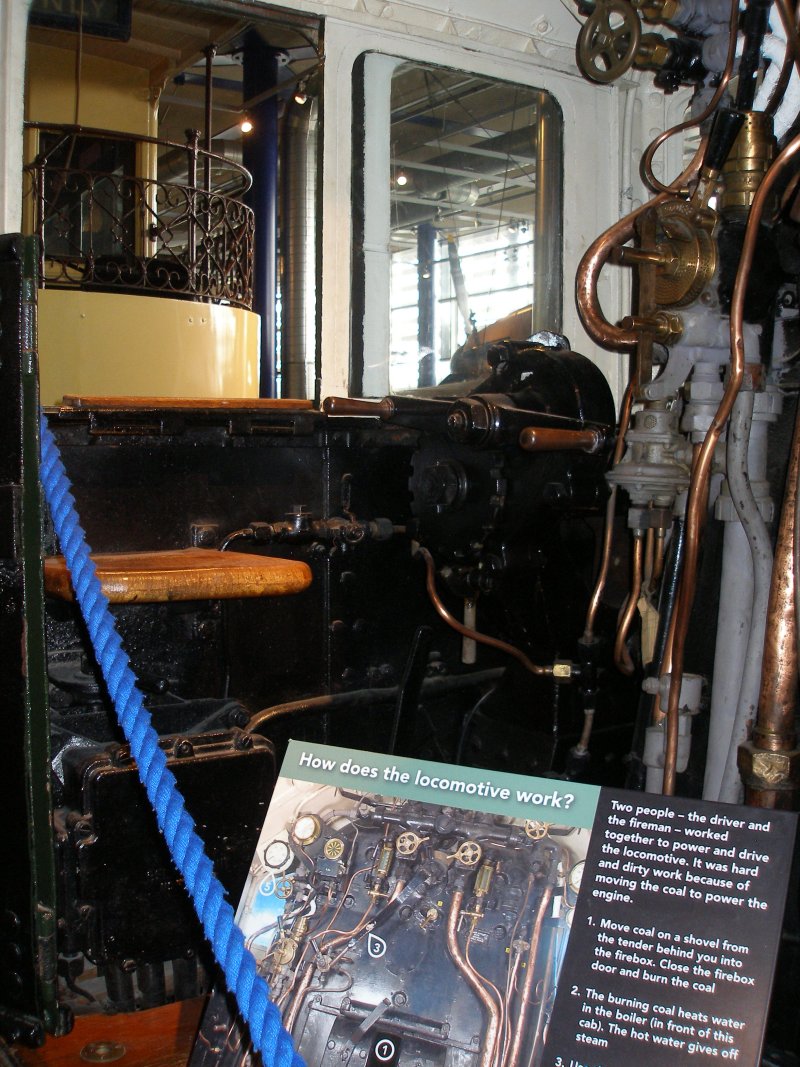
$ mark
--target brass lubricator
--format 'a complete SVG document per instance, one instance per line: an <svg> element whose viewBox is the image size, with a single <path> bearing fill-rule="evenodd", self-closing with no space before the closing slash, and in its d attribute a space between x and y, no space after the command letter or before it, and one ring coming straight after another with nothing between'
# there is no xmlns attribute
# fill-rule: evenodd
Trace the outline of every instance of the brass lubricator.
<svg viewBox="0 0 800 1067"><path fill-rule="evenodd" d="M374 899L381 897L385 897L389 894L381 889L389 874L395 853L394 842L388 838L384 838L380 845L372 872L373 878L372 886L367 893Z"/></svg>
<svg viewBox="0 0 800 1067"><path fill-rule="evenodd" d="M279 940L270 953L275 967L288 967L294 959L308 927L308 919L304 917L299 917L288 934Z"/></svg>
<svg viewBox="0 0 800 1067"><path fill-rule="evenodd" d="M484 914L486 902L492 883L496 868L494 864L488 861L483 863L475 878L472 908L462 910L462 915L471 918L471 929L474 929L477 922Z"/></svg>
<svg viewBox="0 0 800 1067"><path fill-rule="evenodd" d="M652 346L654 341L669 346L675 344L683 334L682 318L670 309L684 307L698 300L715 275L718 262L716 235L718 216L707 205L707 200L716 186L709 180L701 195L688 202L677 198L666 201L643 213L637 225L640 243L638 247L617 249L613 257L616 262L637 267L639 276L637 314L622 319L622 329L638 331L641 339L637 351L637 397L642 386L651 380L652 368Z"/></svg>
<svg viewBox="0 0 800 1067"><path fill-rule="evenodd" d="M717 265L717 252L714 237L717 220L716 214L703 205L672 198L653 209L655 225L655 248L622 248L616 258L623 264L651 265L655 267L653 301L659 308L687 306L695 301L712 279Z"/></svg>
<svg viewBox="0 0 800 1067"><path fill-rule="evenodd" d="M757 190L775 155L775 142L773 134L771 116L752 111L746 113L743 126L722 169L723 187L719 199L719 212L726 218L746 218L752 205Z"/></svg>

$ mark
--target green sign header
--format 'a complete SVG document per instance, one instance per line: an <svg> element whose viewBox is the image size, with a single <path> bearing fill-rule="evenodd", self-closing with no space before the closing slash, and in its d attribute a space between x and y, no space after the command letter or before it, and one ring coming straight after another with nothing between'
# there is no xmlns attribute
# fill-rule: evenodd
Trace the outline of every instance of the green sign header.
<svg viewBox="0 0 800 1067"><path fill-rule="evenodd" d="M291 741L281 769L281 777L335 786L343 789L430 803L571 827L592 828L600 787L478 769L297 741Z"/></svg>

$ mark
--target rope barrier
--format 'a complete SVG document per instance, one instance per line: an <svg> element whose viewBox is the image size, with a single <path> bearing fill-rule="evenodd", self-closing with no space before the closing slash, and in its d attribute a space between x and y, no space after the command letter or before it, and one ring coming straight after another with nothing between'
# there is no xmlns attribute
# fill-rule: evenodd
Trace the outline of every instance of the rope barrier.
<svg viewBox="0 0 800 1067"><path fill-rule="evenodd" d="M111 698L149 800L178 871L183 878L216 959L222 969L228 989L234 994L241 1014L248 1025L253 1047L262 1055L263 1067L305 1067L302 1059L295 1050L291 1038L282 1025L279 1009L271 1000L267 983L257 972L255 959L245 946L244 938L207 854L170 769L135 678L97 575L77 513L68 478L55 440L43 413L40 418L41 450L41 480L56 532L71 575L73 587Z"/></svg>

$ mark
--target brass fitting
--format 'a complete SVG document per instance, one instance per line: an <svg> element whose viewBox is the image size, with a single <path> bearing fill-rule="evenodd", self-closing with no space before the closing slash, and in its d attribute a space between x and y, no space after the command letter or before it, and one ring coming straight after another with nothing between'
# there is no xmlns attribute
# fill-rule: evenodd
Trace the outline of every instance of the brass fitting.
<svg viewBox="0 0 800 1067"><path fill-rule="evenodd" d="M621 322L621 327L625 330L633 330L652 334L654 339L658 342L669 346L677 342L683 333L683 323L679 315L660 311L648 316L627 316Z"/></svg>
<svg viewBox="0 0 800 1067"><path fill-rule="evenodd" d="M633 65L638 69L651 70L660 70L670 57L670 50L667 41L658 34L650 33L642 35Z"/></svg>
<svg viewBox="0 0 800 1067"><path fill-rule="evenodd" d="M739 746L737 764L743 780L747 788L758 792L785 791L793 791L800 787L800 749L796 748L790 751L769 751L761 748L752 742L747 742Z"/></svg>
<svg viewBox="0 0 800 1067"><path fill-rule="evenodd" d="M389 874L391 869L395 851L393 842L388 839L383 839L372 871L373 883L367 893L374 899L387 896L386 892L382 891L382 886Z"/></svg>
<svg viewBox="0 0 800 1067"><path fill-rule="evenodd" d="M775 155L775 143L772 127L772 117L761 112L750 112L746 114L744 124L735 142L722 171L724 183L719 202L719 211L727 217L744 218L750 210L755 194ZM768 208L767 215L771 213Z"/></svg>
<svg viewBox="0 0 800 1067"><path fill-rule="evenodd" d="M648 22L668 22L675 17L680 8L679 0L633 0L632 6L639 12L644 20Z"/></svg>
<svg viewBox="0 0 800 1067"><path fill-rule="evenodd" d="M716 215L707 209L675 199L667 201L656 208L657 250L668 259L670 265L656 269L655 290L655 303L661 307L685 306L694 302L713 278L717 265L717 249L713 237L717 220Z"/></svg>
<svg viewBox="0 0 800 1067"><path fill-rule="evenodd" d="M486 861L481 867L476 877L474 891L477 898L481 899L488 895L492 882L495 871L494 865Z"/></svg>

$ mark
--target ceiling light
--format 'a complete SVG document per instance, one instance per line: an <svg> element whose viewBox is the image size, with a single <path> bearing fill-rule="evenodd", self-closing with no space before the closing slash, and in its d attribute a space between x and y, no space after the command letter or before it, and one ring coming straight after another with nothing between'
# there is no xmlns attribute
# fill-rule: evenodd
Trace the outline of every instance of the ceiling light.
<svg viewBox="0 0 800 1067"><path fill-rule="evenodd" d="M239 124L239 128L242 134L246 134L250 133L253 129L253 123L249 116L245 115L241 120Z"/></svg>
<svg viewBox="0 0 800 1067"><path fill-rule="evenodd" d="M299 83L293 95L293 98L296 103L301 106L305 104L308 100L307 89L307 80L303 79Z"/></svg>
<svg viewBox="0 0 800 1067"><path fill-rule="evenodd" d="M408 184L409 180L408 176L403 172L399 172L395 178L395 184L400 187L404 187Z"/></svg>

